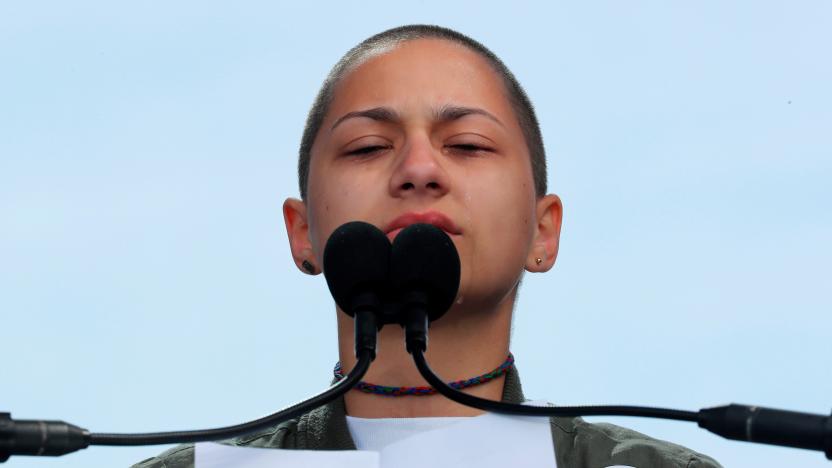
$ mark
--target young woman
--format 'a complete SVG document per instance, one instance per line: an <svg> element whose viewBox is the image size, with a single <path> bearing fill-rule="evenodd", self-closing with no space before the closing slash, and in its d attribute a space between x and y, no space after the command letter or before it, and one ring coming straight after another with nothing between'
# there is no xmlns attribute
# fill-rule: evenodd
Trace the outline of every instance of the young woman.
<svg viewBox="0 0 832 468"><path fill-rule="evenodd" d="M547 193L544 149L535 114L523 90L503 63L480 44L456 32L432 26L405 26L374 35L348 52L327 77L309 115L300 150L299 177L301 199L287 199L283 211L293 258L301 272L319 275L324 245L332 232L343 223L359 220L376 225L392 240L402 228L417 222L434 224L450 235L459 253L462 272L458 298L449 312L431 326L427 359L438 374L450 380L464 380L502 368L483 383L464 390L485 399L523 402L517 372L508 360L511 317L520 280L525 272L542 273L553 267L557 256L562 214L560 198ZM344 398L277 427L231 441L241 446L305 449L381 449L391 426L417 433L446 418L473 417L482 413L437 395L389 397L353 389ZM615 426L589 424L578 418L551 418L551 441L558 467L598 467L616 465L643 467L711 467L719 465L704 455ZM426 387L405 348L402 329L387 325L379 334L378 356L363 381L393 387ZM351 318L338 312L340 362L345 374L355 364ZM136 465L140 467L181 467L193 465L193 447L182 446Z"/></svg>

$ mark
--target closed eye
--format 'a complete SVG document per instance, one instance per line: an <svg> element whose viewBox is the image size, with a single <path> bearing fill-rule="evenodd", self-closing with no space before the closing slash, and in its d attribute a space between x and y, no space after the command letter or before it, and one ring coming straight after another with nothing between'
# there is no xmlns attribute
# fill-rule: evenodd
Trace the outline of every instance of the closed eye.
<svg viewBox="0 0 832 468"><path fill-rule="evenodd" d="M446 146L454 151L464 152L465 153L488 152L493 152L492 148L474 144L454 144Z"/></svg>
<svg viewBox="0 0 832 468"><path fill-rule="evenodd" d="M366 146L362 147L346 152L345 155L355 156L359 156L370 155L383 150L389 149L389 146L375 145Z"/></svg>

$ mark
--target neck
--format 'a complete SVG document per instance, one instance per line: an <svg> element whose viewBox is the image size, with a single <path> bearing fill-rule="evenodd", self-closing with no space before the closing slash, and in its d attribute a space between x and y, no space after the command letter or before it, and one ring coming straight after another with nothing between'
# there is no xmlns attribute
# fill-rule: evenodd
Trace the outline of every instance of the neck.
<svg viewBox="0 0 832 468"><path fill-rule="evenodd" d="M501 364L507 356L514 294L507 298L492 311L478 312L451 310L442 318L431 324L428 349L425 355L433 370L447 382L468 378L488 372ZM346 394L345 401L348 415L367 418L463 416L479 415L482 411L455 403L441 395L391 397L364 393L354 389ZM405 349L403 329L396 325L386 325L379 333L376 358L363 380L374 384L390 386L423 386L428 385L419 373ZM345 375L355 366L352 318L338 312L339 354ZM479 397L499 401L502 396L504 375L492 381L466 389L465 392Z"/></svg>

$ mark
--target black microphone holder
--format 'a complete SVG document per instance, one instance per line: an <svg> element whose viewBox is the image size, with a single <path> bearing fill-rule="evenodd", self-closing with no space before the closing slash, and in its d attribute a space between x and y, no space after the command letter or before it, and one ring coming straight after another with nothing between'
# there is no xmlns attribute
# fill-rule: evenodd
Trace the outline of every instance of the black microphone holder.
<svg viewBox="0 0 832 468"><path fill-rule="evenodd" d="M63 421L45 420L13 420L10 413L0 413L0 464L13 455L58 456L74 452L92 445L119 446L131 446L202 442L229 439L274 426L303 414L338 398L354 387L365 375L375 357L375 336L377 329L375 318L372 314L362 312L355 314L355 326L359 335L368 334L373 337L364 337L356 343L357 362L352 370L346 377L319 394L269 415L253 421L226 427L203 430L127 434L107 433L94 433Z"/></svg>
<svg viewBox="0 0 832 468"><path fill-rule="evenodd" d="M446 313L456 295L460 277L459 258L452 241L441 230L428 225L413 225L401 231L391 247L383 233L367 223L353 222L341 226L331 237L324 255L328 285L339 306L354 319L357 363L348 376L316 396L254 421L218 429L134 434L92 433L85 429L60 421L12 420L10 413L0 413L0 464L13 455L35 455L58 456L94 445L127 446L211 441L231 438L276 425L334 400L353 388L365 374L375 357L377 331L386 323L400 323L405 329L406 347L420 373L441 395L464 405L490 412L527 416L564 417L591 416L627 416L656 418L695 422L701 427L729 439L823 451L828 459L832 460L832 416L828 416L735 404L693 411L634 406L573 406L567 407L518 405L478 398L451 387L430 368L423 353L427 350L429 322ZM387 288L394 291L398 302L395 317L391 316L384 292ZM353 267L360 273L352 276Z"/></svg>
<svg viewBox="0 0 832 468"><path fill-rule="evenodd" d="M13 455L59 456L95 445L116 446L129 446L200 442L228 439L273 426L293 418L336 399L348 391L360 381L372 362L371 353L365 350L358 357L356 365L346 378L338 382L320 394L259 419L232 426L203 430L129 434L103 433L92 433L87 430L62 421L20 420L12 420L10 413L0 413L0 464Z"/></svg>
<svg viewBox="0 0 832 468"><path fill-rule="evenodd" d="M620 416L643 417L695 422L701 427L728 439L751 442L823 451L828 459L832 461L832 415L828 416L735 404L703 409L697 412L662 408L635 406L536 406L512 404L479 398L453 388L433 372L426 360L422 350L417 349L412 352L413 360L421 374L438 393L460 404L490 412L526 416L565 417L590 416Z"/></svg>
<svg viewBox="0 0 832 468"><path fill-rule="evenodd" d="M427 349L429 322L447 311L435 309L451 305L435 298L456 295L459 282L459 258L451 240L443 231L432 226L414 225L401 231L393 242L391 256L394 261L391 271L393 284L398 285L404 304L405 345L421 375L437 392L458 403L486 411L515 415L555 417L599 416L622 416L645 417L695 422L701 427L729 439L823 451L828 459L832 460L832 416L827 416L734 404L701 410L697 412L660 408L633 406L598 406L546 407L512 404L479 398L455 389L434 373L426 361L424 353ZM437 282L450 281L447 270L452 270L456 279L451 288ZM425 258L422 252L431 252L444 258Z"/></svg>

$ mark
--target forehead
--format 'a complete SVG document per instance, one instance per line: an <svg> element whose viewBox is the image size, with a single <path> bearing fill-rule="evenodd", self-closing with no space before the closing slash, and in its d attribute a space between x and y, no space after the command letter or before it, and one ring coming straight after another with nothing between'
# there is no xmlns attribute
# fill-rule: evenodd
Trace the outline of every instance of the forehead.
<svg viewBox="0 0 832 468"><path fill-rule="evenodd" d="M449 104L482 108L494 114L501 114L511 122L513 114L502 79L485 58L465 46L442 39L416 39L375 50L348 71L336 87L326 120L331 123L338 115L366 107L385 106L406 110L420 110L424 108L437 108Z"/></svg>

